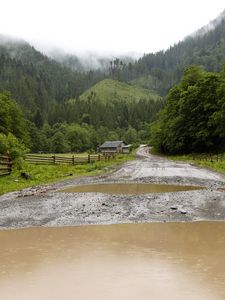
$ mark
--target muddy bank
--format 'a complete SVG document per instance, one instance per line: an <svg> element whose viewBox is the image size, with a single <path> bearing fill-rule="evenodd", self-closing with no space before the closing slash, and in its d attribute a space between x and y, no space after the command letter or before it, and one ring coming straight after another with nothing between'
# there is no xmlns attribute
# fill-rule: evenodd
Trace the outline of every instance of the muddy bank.
<svg viewBox="0 0 225 300"><path fill-rule="evenodd" d="M53 185L31 188L18 192L10 193L0 197L0 228L14 228L34 226L61 226L76 225L130 223L164 221L225 220L225 192L218 190L225 187L225 177L217 173L185 163L170 161L161 157L149 155L147 147L142 147L137 152L138 158L123 165L119 168L109 174L95 177L87 177L58 183ZM207 187L203 190L170 193L135 195L109 195L101 193L61 193L60 190L68 186L74 185L94 183L112 183L115 182L125 182L191 185Z"/></svg>

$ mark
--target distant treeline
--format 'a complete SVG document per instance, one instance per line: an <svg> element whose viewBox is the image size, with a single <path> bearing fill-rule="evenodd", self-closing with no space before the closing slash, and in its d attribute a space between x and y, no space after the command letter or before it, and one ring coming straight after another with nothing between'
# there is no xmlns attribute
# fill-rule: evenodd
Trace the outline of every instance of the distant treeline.
<svg viewBox="0 0 225 300"><path fill-rule="evenodd" d="M156 115L163 106L165 101L162 98L157 101L149 99L142 99L138 102L133 101L129 102L114 98L109 102L103 102L99 100L96 94L92 94L88 99L79 99L68 101L58 105L54 105L48 115L48 123L52 125L58 122L62 122L84 124L90 125L96 128L103 126L110 130L114 130L117 128L126 128L131 126L138 130L142 129L144 123L150 123L156 119Z"/></svg>
<svg viewBox="0 0 225 300"><path fill-rule="evenodd" d="M72 122L71 123L65 122L57 123L50 125L43 119L40 111L37 111L32 121L25 118L20 107L19 106L9 93L0 93L0 153L5 154L8 150L12 156L16 158L19 154L30 150L32 152L52 152L56 153L71 152L80 152L89 150L96 151L97 147L106 140L123 140L127 143L136 143L149 140L149 123L143 122L139 124L138 130L129 125L126 127L116 127L112 129L106 126L100 125L96 127L83 120L86 118L80 118L84 121L80 124Z"/></svg>

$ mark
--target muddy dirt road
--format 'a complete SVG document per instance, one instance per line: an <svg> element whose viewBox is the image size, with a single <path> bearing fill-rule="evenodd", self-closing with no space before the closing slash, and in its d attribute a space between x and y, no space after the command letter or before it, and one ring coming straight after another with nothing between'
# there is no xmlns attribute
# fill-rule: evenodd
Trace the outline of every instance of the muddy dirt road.
<svg viewBox="0 0 225 300"><path fill-rule="evenodd" d="M170 161L161 157L150 155L147 147L143 146L137 150L137 159L133 161L128 162L112 172L101 176L91 177L87 177L66 181L52 185L26 189L22 191L7 194L0 197L0 228L15 228L35 226L71 226L76 225L130 223L149 222L213 220L225 220L225 193L219 189L225 187L225 177L215 172L185 163ZM192 191L165 193L152 193L140 195L113 195L101 193L63 193L59 190L73 185L107 183L124 183L149 183L164 184L191 185L205 187L205 189Z"/></svg>

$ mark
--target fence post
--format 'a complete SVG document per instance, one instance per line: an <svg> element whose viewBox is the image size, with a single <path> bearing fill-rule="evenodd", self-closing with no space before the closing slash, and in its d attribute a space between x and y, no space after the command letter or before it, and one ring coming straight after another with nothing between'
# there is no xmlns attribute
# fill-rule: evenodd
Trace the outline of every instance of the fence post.
<svg viewBox="0 0 225 300"><path fill-rule="evenodd" d="M88 163L90 163L91 162L90 155L89 153L88 155Z"/></svg>
<svg viewBox="0 0 225 300"><path fill-rule="evenodd" d="M11 175L12 169L12 161L9 155L8 156L8 166L9 172Z"/></svg>
<svg viewBox="0 0 225 300"><path fill-rule="evenodd" d="M72 163L74 166L75 163L74 154L72 157Z"/></svg>
<svg viewBox="0 0 225 300"><path fill-rule="evenodd" d="M53 160L53 164L57 163L56 162L56 158L55 155L52 156Z"/></svg>
<svg viewBox="0 0 225 300"><path fill-rule="evenodd" d="M101 157L99 153L98 155L98 161L102 160L101 159Z"/></svg>

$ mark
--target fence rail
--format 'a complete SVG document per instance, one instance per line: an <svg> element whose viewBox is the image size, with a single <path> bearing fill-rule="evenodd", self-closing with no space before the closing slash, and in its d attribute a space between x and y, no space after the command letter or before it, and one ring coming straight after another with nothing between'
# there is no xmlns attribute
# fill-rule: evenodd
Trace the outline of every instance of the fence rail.
<svg viewBox="0 0 225 300"><path fill-rule="evenodd" d="M192 159L195 160L206 161L215 162L224 161L225 159L225 153L217 153L219 154L211 153L205 153L201 154L192 154Z"/></svg>
<svg viewBox="0 0 225 300"><path fill-rule="evenodd" d="M96 154L84 156L75 156L67 157L54 155L50 156L45 155L31 154L26 155L25 160L28 162L35 164L46 164L50 165L63 164L72 164L70 165L83 164L92 163L96 161L103 161L110 160L115 158L115 154L111 154L109 153L104 155L100 154Z"/></svg>
<svg viewBox="0 0 225 300"><path fill-rule="evenodd" d="M0 155L0 176L9 175L11 174L12 168L12 161L10 157L6 155Z"/></svg>

